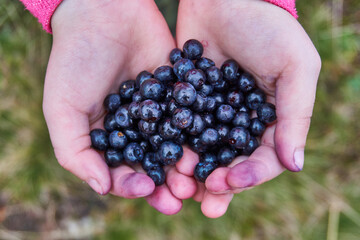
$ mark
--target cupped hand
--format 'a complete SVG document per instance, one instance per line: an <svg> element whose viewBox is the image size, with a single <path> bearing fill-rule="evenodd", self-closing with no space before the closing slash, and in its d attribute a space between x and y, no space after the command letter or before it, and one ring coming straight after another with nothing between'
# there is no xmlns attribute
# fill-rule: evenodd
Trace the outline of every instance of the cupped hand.
<svg viewBox="0 0 360 240"><path fill-rule="evenodd" d="M200 184L194 199L202 202L201 207L204 214L209 217L219 217L225 213L234 193L237 193L270 180L282 173L286 169L296 172L302 170L304 162L304 150L315 98L316 86L321 64L319 56L307 34L298 22L286 11L276 6L260 0L242 0L238 1L220 0L181 0L179 7L177 29L177 45L181 46L189 39L198 39L204 44L204 56L213 59L218 67L227 59L235 59L245 71L250 72L256 79L257 85L267 93L267 101L276 104L277 122L268 127L261 139L260 147L248 157L243 156L236 158L230 166L216 169L208 178L204 184ZM182 169L184 174L189 174L186 169ZM194 166L198 158L194 158Z"/></svg>
<svg viewBox="0 0 360 240"><path fill-rule="evenodd" d="M96 128L102 128L103 120L105 114L102 103L106 95L117 91L121 82L130 79L134 79L140 71L147 70L151 72L159 66L168 64L168 54L175 46L175 42L161 14L152 0L140 0L136 1L128 0L100 1L92 0L73 0L61 2L52 19L53 45L47 71L44 90L43 110L56 156L61 165L81 179L85 181L99 194L106 194L110 192L115 195L128 198L146 197L148 203L164 214L173 214L179 211L182 206L181 198L189 198L196 192L196 183L191 177L181 174L174 168L167 169L167 184L156 188L152 180L145 174L125 165L115 169L109 169L105 163L102 154L92 149L89 134L90 130ZM182 157L186 163L187 154Z"/></svg>

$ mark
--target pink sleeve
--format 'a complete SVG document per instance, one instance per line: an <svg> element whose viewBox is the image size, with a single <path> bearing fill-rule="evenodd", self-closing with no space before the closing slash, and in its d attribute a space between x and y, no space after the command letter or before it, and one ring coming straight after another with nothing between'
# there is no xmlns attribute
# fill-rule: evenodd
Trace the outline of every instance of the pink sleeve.
<svg viewBox="0 0 360 240"><path fill-rule="evenodd" d="M57 7L62 1L63 0L19 0L25 5L26 9L30 11L38 20L42 25L45 30L49 33L52 33L51 26L51 18Z"/></svg>
<svg viewBox="0 0 360 240"><path fill-rule="evenodd" d="M280 7L288 11L291 15L297 19L298 17L297 12L295 6L295 0L264 0L267 2L271 3Z"/></svg>

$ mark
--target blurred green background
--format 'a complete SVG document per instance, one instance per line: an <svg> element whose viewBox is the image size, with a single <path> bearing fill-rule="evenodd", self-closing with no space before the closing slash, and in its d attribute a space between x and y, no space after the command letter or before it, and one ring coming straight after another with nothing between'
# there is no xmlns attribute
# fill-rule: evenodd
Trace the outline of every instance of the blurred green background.
<svg viewBox="0 0 360 240"><path fill-rule="evenodd" d="M208 219L201 214L200 205L192 200L184 201L183 211L174 216L164 216L148 206L144 199L129 200L108 196L100 197L87 186L58 165L53 153L41 108L44 75L51 45L51 35L46 34L36 20L17 0L2 0L0 7L0 196L0 239L158 239L277 239L299 239L356 240L360 239L360 44L360 0L354 0L311 0L297 1L297 8L300 16L299 20L311 37L321 56L323 65L318 86L317 98L306 150L306 165L301 173L285 173L268 183L235 196L226 215L218 219ZM173 32L176 21L177 0L157 0L159 7L163 12Z"/></svg>

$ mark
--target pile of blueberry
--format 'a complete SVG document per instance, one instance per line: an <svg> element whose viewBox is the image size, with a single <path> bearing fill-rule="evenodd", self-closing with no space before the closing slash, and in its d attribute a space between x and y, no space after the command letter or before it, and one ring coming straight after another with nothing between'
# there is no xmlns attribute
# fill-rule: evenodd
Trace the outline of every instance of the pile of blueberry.
<svg viewBox="0 0 360 240"><path fill-rule="evenodd" d="M259 145L257 137L262 135L268 125L276 120L275 107L272 103L266 103L266 96L264 92L256 87L254 78L248 73L244 72L234 60L228 60L224 62L220 69L216 67L214 62L210 59L202 57L203 47L199 40L187 40L183 47L183 51L177 48L172 50L170 54L170 61L174 66L162 66L156 69L154 74L147 71L140 72L135 80L124 81L120 86L118 94L109 94L104 101L104 106L107 111L104 121L105 131L101 129L95 129L90 132L92 147L100 151L105 151L104 155L108 167L116 167L124 163L132 166L139 163L156 185L162 185L165 181L165 174L163 167L167 165L173 165L180 160L183 154L182 145L186 144L201 157L194 170L194 176L199 181L204 182L209 174L219 166L225 166L232 162L235 157L241 155L250 155Z"/></svg>

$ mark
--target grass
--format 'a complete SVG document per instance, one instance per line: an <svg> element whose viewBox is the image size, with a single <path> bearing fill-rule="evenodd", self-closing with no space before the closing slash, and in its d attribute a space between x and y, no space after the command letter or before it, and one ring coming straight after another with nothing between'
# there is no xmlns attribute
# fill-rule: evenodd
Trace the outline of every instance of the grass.
<svg viewBox="0 0 360 240"><path fill-rule="evenodd" d="M339 0L328 1L310 0L298 1L299 20L309 34L322 57L323 67L318 85L317 98L306 150L306 164L303 172L295 174L286 172L270 182L236 196L230 206L226 215L214 220L205 218L201 213L199 204L191 200L186 200L182 211L176 216L164 216L148 206L143 199L129 200L109 196L99 197L84 184L60 167L53 154L41 108L44 75L51 45L51 36L42 31L35 19L17 1L6 0L0 7L0 189L0 239L161 239L245 239L265 239L269 240L300 239L354 240L360 238L360 190L359 186L360 164L360 82L360 39L359 14L360 2L356 0L343 1ZM158 0L160 9L167 12L166 16L173 32L176 19L176 1Z"/></svg>

